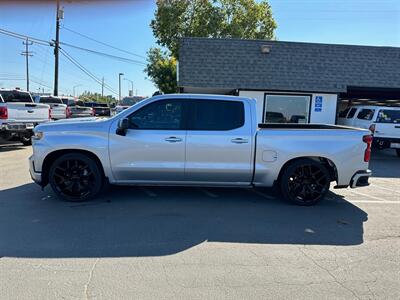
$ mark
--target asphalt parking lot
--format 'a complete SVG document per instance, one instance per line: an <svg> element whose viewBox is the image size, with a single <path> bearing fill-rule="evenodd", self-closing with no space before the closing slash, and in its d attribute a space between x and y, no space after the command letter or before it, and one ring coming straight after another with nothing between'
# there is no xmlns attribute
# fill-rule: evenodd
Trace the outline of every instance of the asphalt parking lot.
<svg viewBox="0 0 400 300"><path fill-rule="evenodd" d="M374 175L368 188L337 190L330 193L327 200L314 207L298 207L286 203L274 194L263 190L148 187L144 188L129 187L113 188L98 199L87 203L69 203L58 200L48 188L43 191L29 179L27 160L32 148L13 144L0 146L0 298L7 299L235 299L333 298L338 299L400 299L400 159L391 151L374 153L371 165Z"/></svg>

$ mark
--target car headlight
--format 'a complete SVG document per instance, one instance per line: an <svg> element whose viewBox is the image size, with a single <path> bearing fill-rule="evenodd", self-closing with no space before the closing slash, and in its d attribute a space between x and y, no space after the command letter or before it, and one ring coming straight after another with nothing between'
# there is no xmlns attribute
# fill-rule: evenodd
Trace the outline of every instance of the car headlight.
<svg viewBox="0 0 400 300"><path fill-rule="evenodd" d="M35 131L33 137L32 135L32 139L37 140L39 140L43 138L44 134L43 132L39 131Z"/></svg>

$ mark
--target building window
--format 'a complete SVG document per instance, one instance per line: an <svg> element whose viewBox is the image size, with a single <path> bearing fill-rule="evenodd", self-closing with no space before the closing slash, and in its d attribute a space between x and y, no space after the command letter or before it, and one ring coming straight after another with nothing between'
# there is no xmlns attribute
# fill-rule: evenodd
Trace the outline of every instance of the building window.
<svg viewBox="0 0 400 300"><path fill-rule="evenodd" d="M310 107L311 97L307 95L286 95L270 94L266 94L264 107L265 107L264 113L264 117L263 122L268 123L309 123Z"/></svg>

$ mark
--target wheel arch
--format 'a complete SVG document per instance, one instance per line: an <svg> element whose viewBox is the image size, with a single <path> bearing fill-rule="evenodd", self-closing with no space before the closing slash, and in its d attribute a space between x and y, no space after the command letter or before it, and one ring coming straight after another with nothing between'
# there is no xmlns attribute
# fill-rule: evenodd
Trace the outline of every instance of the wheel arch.
<svg viewBox="0 0 400 300"><path fill-rule="evenodd" d="M45 158L42 165L42 181L41 183L42 187L46 186L49 182L49 173L51 166L57 158L61 157L62 155L76 153L82 154L93 159L96 163L100 169L102 173L102 178L107 179L105 175L104 168L99 158L96 154L92 152L87 150L77 149L63 149L61 150L56 150L52 152L49 153Z"/></svg>
<svg viewBox="0 0 400 300"><path fill-rule="evenodd" d="M315 156L303 156L299 157L293 158L284 163L275 182L275 184L280 182L282 176L286 168L291 164L296 161L304 159L311 159L320 163L326 167L330 175L331 182L333 181L337 181L338 179L338 174L336 166L333 161L325 157Z"/></svg>

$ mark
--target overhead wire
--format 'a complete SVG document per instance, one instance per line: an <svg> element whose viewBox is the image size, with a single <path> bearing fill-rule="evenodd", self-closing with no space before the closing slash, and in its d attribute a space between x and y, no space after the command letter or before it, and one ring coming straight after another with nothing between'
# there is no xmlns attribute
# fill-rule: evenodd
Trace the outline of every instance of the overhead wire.
<svg viewBox="0 0 400 300"><path fill-rule="evenodd" d="M71 29L63 25L61 28L66 30L70 32L85 38L92 41L96 42L100 44L121 52L128 54L144 59L146 59L146 57L137 54L120 48L114 46L98 40L81 33Z"/></svg>

